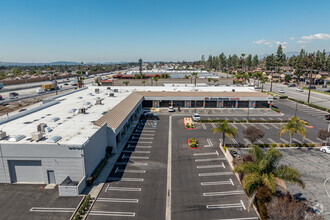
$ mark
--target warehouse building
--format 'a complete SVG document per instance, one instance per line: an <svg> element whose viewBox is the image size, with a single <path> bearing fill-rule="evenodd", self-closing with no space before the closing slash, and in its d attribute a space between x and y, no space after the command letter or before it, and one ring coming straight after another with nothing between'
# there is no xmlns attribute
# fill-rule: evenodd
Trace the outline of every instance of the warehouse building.
<svg viewBox="0 0 330 220"><path fill-rule="evenodd" d="M24 183L63 184L61 195L77 195L85 188L87 179L92 173L98 164L104 157L108 146L112 147L114 153L120 152L130 132L136 125L144 107L166 107L170 105L184 107L218 108L229 107L267 107L271 104L272 98L262 93L256 92L249 88L236 88L237 91L233 92L232 88L202 88L197 90L191 87L118 87L114 88L104 87L92 87L81 89L71 93L44 100L44 104L13 115L2 117L0 121L0 183Z"/></svg>

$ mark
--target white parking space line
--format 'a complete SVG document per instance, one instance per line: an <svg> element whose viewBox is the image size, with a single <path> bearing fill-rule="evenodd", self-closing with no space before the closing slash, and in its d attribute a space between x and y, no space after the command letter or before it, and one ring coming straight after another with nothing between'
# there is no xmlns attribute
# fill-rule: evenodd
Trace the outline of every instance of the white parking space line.
<svg viewBox="0 0 330 220"><path fill-rule="evenodd" d="M256 141L260 144L264 144L264 142L259 139Z"/></svg>
<svg viewBox="0 0 330 220"><path fill-rule="evenodd" d="M134 139L143 140L152 140L155 138L151 137L147 137L139 136L141 137L133 136L132 137L133 141Z"/></svg>
<svg viewBox="0 0 330 220"><path fill-rule="evenodd" d="M122 153L143 153L141 154L145 153L148 154L151 152L149 151L137 151L127 150L123 150Z"/></svg>
<svg viewBox="0 0 330 220"><path fill-rule="evenodd" d="M323 142L323 140L319 138L316 138L317 140Z"/></svg>
<svg viewBox="0 0 330 220"><path fill-rule="evenodd" d="M225 120L229 120L229 118L227 117L225 117Z"/></svg>
<svg viewBox="0 0 330 220"><path fill-rule="evenodd" d="M226 158L210 158L206 159L195 159L195 162L204 162L213 161L217 161L226 160Z"/></svg>
<svg viewBox="0 0 330 220"><path fill-rule="evenodd" d="M155 133L155 130L143 130L143 132L150 133Z"/></svg>
<svg viewBox="0 0 330 220"><path fill-rule="evenodd" d="M303 143L295 138L292 138L292 140L300 144L301 144Z"/></svg>
<svg viewBox="0 0 330 220"><path fill-rule="evenodd" d="M116 169L115 173L122 173L126 172L127 173L144 173L147 171L145 170L139 170L125 169Z"/></svg>
<svg viewBox="0 0 330 220"><path fill-rule="evenodd" d="M129 164L134 165L148 166L147 165L147 163L133 162ZM114 164L119 165L125 165L129 163L127 162L117 162Z"/></svg>
<svg viewBox="0 0 330 220"><path fill-rule="evenodd" d="M289 143L289 142L282 138L279 139L285 143Z"/></svg>
<svg viewBox="0 0 330 220"><path fill-rule="evenodd" d="M135 213L133 212L119 212L103 211L91 211L90 210L89 215L100 216L106 216L123 217L134 217L135 215Z"/></svg>
<svg viewBox="0 0 330 220"><path fill-rule="evenodd" d="M267 139L272 143L276 143L273 139L269 138Z"/></svg>
<svg viewBox="0 0 330 220"><path fill-rule="evenodd" d="M239 124L245 129L248 127L244 124Z"/></svg>
<svg viewBox="0 0 330 220"><path fill-rule="evenodd" d="M236 129L238 129L238 127L234 124L229 124Z"/></svg>
<svg viewBox="0 0 330 220"><path fill-rule="evenodd" d="M110 177L106 180L113 181L117 181L132 182L142 182L145 180L142 178L126 178L114 177Z"/></svg>
<svg viewBox="0 0 330 220"><path fill-rule="evenodd" d="M248 217L244 218L237 218L223 219L214 219L217 220L257 220L260 218L256 217Z"/></svg>
<svg viewBox="0 0 330 220"><path fill-rule="evenodd" d="M126 156L125 153L122 157L122 159L139 159L148 160L149 158L150 157L138 156Z"/></svg>
<svg viewBox="0 0 330 220"><path fill-rule="evenodd" d="M69 212L71 213L75 211L75 208L60 208L44 207L33 207L28 211L33 212Z"/></svg>
<svg viewBox="0 0 330 220"><path fill-rule="evenodd" d="M248 139L244 138L243 139L247 144L251 144L251 143Z"/></svg>
<svg viewBox="0 0 330 220"><path fill-rule="evenodd" d="M268 129L270 128L266 126L263 124L259 124L266 129Z"/></svg>
<svg viewBox="0 0 330 220"><path fill-rule="evenodd" d="M266 121L264 118L260 118L260 120L265 121Z"/></svg>
<svg viewBox="0 0 330 220"><path fill-rule="evenodd" d="M216 125L213 123L211 123L211 126L214 128L216 128Z"/></svg>
<svg viewBox="0 0 330 220"><path fill-rule="evenodd" d="M256 120L256 118L251 118L252 120Z"/></svg>
<svg viewBox="0 0 330 220"><path fill-rule="evenodd" d="M225 168L223 163L221 164L211 165L197 166L197 169L212 168L221 168L219 167Z"/></svg>
<svg viewBox="0 0 330 220"><path fill-rule="evenodd" d="M279 120L284 120L281 118L276 118Z"/></svg>
<svg viewBox="0 0 330 220"><path fill-rule="evenodd" d="M308 138L305 138L305 140L306 140L310 143L315 143L315 142Z"/></svg>
<svg viewBox="0 0 330 220"><path fill-rule="evenodd" d="M279 127L277 127L277 126L273 124L268 124L277 129L279 129Z"/></svg>
<svg viewBox="0 0 330 220"><path fill-rule="evenodd" d="M212 155L218 155L217 152L211 152L209 153L194 153L194 156L199 156Z"/></svg>
<svg viewBox="0 0 330 220"><path fill-rule="evenodd" d="M244 194L244 191L240 190L235 190L237 191L231 191L219 192L215 192L203 193L203 196L219 196L234 195L239 195Z"/></svg>
<svg viewBox="0 0 330 220"><path fill-rule="evenodd" d="M141 188L137 188L125 187L109 187L106 189L106 193L108 191L120 191L135 192L140 192L141 190Z"/></svg>
<svg viewBox="0 0 330 220"><path fill-rule="evenodd" d="M207 182L201 182L202 187L203 186L218 185L230 185L230 184L234 186L234 184L231 178L230 177L229 181L223 181Z"/></svg>
<svg viewBox="0 0 330 220"><path fill-rule="evenodd" d="M146 146L139 145L135 146L135 148L141 148L150 149L152 147L150 146ZM132 148L134 148L134 147L133 145Z"/></svg>
<svg viewBox="0 0 330 220"><path fill-rule="evenodd" d="M222 204L206 205L207 210L208 209L217 209L232 208L244 208L242 209L246 210L244 203L243 204L242 200L240 200L240 203L226 204Z"/></svg>
<svg viewBox="0 0 330 220"><path fill-rule="evenodd" d="M241 118L246 121L247 121L247 118L243 117L245 118Z"/></svg>
<svg viewBox="0 0 330 220"><path fill-rule="evenodd" d="M97 198L97 200L95 201L100 202L106 202L121 203L138 203L139 200L137 199L131 199L115 198Z"/></svg>
<svg viewBox="0 0 330 220"><path fill-rule="evenodd" d="M234 144L238 144L237 140L234 138L231 139Z"/></svg>
<svg viewBox="0 0 330 220"><path fill-rule="evenodd" d="M210 173L199 173L199 176L216 176L229 175L233 175L233 173L231 172L214 172Z"/></svg>
<svg viewBox="0 0 330 220"><path fill-rule="evenodd" d="M204 147L213 147L213 143L212 142L210 139L207 139L208 145L204 145Z"/></svg>
<svg viewBox="0 0 330 220"><path fill-rule="evenodd" d="M202 123L201 126L202 124L203 129L207 130L205 129L207 129L205 124Z"/></svg>
<svg viewBox="0 0 330 220"><path fill-rule="evenodd" d="M238 118L234 118L235 122L236 121L240 120Z"/></svg>

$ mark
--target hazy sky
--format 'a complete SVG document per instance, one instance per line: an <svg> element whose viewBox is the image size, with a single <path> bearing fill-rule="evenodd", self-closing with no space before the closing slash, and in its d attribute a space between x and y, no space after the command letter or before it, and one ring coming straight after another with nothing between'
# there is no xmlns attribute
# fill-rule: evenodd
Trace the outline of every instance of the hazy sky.
<svg viewBox="0 0 330 220"><path fill-rule="evenodd" d="M115 0L0 0L0 61L36 62L67 61L101 62L120 61L137 61L140 56L143 60L154 61L169 61L198 60L203 53L207 58L209 54L217 55L221 52L228 54L250 53L259 55L275 53L278 44L282 44L285 52L292 51L299 51L302 47L308 51L325 49L330 52L330 0Z"/></svg>

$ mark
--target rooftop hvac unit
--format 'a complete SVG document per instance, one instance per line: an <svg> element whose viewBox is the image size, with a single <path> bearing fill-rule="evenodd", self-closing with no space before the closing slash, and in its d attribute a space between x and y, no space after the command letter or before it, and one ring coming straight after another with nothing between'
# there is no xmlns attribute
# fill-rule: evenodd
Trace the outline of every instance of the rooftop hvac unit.
<svg viewBox="0 0 330 220"><path fill-rule="evenodd" d="M107 87L107 90L111 90L111 87Z"/></svg>
<svg viewBox="0 0 330 220"><path fill-rule="evenodd" d="M4 139L6 136L7 136L5 131L0 131L0 140Z"/></svg>
<svg viewBox="0 0 330 220"><path fill-rule="evenodd" d="M86 109L84 108L79 108L78 113L79 114L85 114L86 113Z"/></svg>
<svg viewBox="0 0 330 220"><path fill-rule="evenodd" d="M60 136L54 136L50 138L45 142L50 143L55 143L59 141L59 140L63 138Z"/></svg>
<svg viewBox="0 0 330 220"><path fill-rule="evenodd" d="M34 141L38 141L43 138L43 134L40 132L35 132L31 134L32 140Z"/></svg>
<svg viewBox="0 0 330 220"><path fill-rule="evenodd" d="M95 105L101 105L102 104L102 100L100 99L99 99L95 101Z"/></svg>
<svg viewBox="0 0 330 220"><path fill-rule="evenodd" d="M97 93L97 94L101 91L98 89L99 88L95 89L95 93Z"/></svg>
<svg viewBox="0 0 330 220"><path fill-rule="evenodd" d="M15 137L11 137L8 141L13 142L17 142L25 138L27 136L23 135L16 135Z"/></svg>
<svg viewBox="0 0 330 220"><path fill-rule="evenodd" d="M114 89L114 92L118 92L118 89Z"/></svg>
<svg viewBox="0 0 330 220"><path fill-rule="evenodd" d="M114 93L109 93L109 97L114 97Z"/></svg>
<svg viewBox="0 0 330 220"><path fill-rule="evenodd" d="M47 124L43 123L39 123L41 124L37 125L37 131L40 132L44 132L45 131L45 127L47 127Z"/></svg>
<svg viewBox="0 0 330 220"><path fill-rule="evenodd" d="M232 89L232 92L235 92L235 89Z"/></svg>

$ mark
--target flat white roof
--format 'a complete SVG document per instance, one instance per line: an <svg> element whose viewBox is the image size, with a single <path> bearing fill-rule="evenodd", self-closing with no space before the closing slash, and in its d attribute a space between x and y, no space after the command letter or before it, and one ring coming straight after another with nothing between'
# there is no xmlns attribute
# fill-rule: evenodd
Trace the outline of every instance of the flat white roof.
<svg viewBox="0 0 330 220"><path fill-rule="evenodd" d="M59 136L63 138L58 142L60 143L74 145L84 144L100 127L92 124L104 115L108 111L114 107L134 91L169 91L184 91L217 92L226 91L230 92L234 88L238 92L254 92L254 87L207 87L165 86L159 86L147 87L143 86L137 87L115 86L110 89L117 89L120 91L115 93L113 91L107 90L107 87L92 87L55 99L61 103L59 103L10 121L0 125L0 129L6 132L9 137L14 137L18 135L24 135L27 137L15 143L21 144L34 143L30 141L31 135L32 133L37 132L37 127L40 123L44 123L53 130L45 133L45 138L49 139L54 136ZM75 114L69 110L82 108L86 108L86 114ZM102 99L102 105L95 105L96 99ZM14 143L12 142L8 142L8 138L0 141L0 143ZM46 140L41 140L38 143L47 144ZM114 93L115 97L109 97L108 93ZM96 88L100 90L99 94L94 93ZM2 116L0 119L4 119L8 116ZM57 117L59 120L51 120Z"/></svg>

